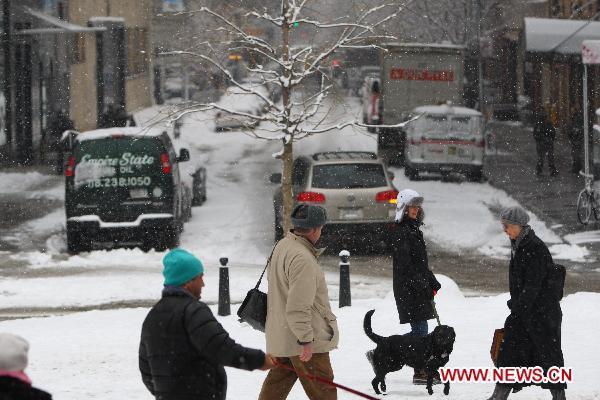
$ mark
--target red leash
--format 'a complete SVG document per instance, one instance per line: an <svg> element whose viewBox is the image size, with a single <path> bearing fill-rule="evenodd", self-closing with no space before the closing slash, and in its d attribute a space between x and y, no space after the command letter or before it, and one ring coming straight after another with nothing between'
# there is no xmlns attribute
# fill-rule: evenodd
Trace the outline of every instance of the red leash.
<svg viewBox="0 0 600 400"><path fill-rule="evenodd" d="M295 373L299 376L307 379L317 381L325 384L331 386L338 388L353 394L360 397L371 400L379 400L379 399L358 391L354 389L348 387L334 382L318 376L297 371L293 368L283 364L278 361L279 360L274 359L275 366L284 369L291 371Z"/></svg>

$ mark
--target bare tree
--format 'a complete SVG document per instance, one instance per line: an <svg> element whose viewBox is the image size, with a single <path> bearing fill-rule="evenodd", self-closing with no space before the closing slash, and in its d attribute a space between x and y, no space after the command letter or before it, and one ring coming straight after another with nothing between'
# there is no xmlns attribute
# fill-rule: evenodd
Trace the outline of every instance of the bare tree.
<svg viewBox="0 0 600 400"><path fill-rule="evenodd" d="M357 120L328 124L325 117L331 104L325 100L334 93L334 83L327 77L327 64L336 51L349 48L374 47L374 42L396 39L377 33L377 29L397 16L404 3L383 4L367 9L359 16L344 15L333 10L325 22L321 6L330 0L279 0L276 13L264 8L246 12L242 15L229 16L208 7L203 7L191 13L202 13L211 17L218 25L224 44L232 51L244 50L252 53L259 62L254 65L246 66L248 72L261 78L263 84L281 88L281 102L275 102L261 90L237 80L221 62L215 50L216 43L203 43L205 51L183 51L179 53L196 57L211 64L228 77L229 81L244 93L263 103L266 111L260 116L225 107L217 103L195 104L179 111L173 118L179 118L185 113L214 109L262 123L260 129L248 130L248 134L259 139L280 141L283 149L276 155L282 159L283 227L286 232L290 227L290 215L293 204L292 187L293 144L297 141L316 134L342 129L349 126L367 126ZM266 24L274 28L277 34L269 40L244 27L255 23ZM302 36L296 35L294 29L308 30L310 34ZM319 41L309 39L319 36Z"/></svg>

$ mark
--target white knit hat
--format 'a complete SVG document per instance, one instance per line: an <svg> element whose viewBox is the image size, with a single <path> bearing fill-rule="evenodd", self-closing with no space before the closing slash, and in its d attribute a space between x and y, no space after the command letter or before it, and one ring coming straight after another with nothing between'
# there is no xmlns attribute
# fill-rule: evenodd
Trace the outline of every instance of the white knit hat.
<svg viewBox="0 0 600 400"><path fill-rule="evenodd" d="M27 367L28 361L28 356L29 344L23 337L8 333L0 333L0 370L9 371L22 371Z"/></svg>
<svg viewBox="0 0 600 400"><path fill-rule="evenodd" d="M397 198L396 219L395 217L396 222L401 222L403 218L406 206L421 206L424 200L422 196L417 192L411 189L406 189L399 192Z"/></svg>

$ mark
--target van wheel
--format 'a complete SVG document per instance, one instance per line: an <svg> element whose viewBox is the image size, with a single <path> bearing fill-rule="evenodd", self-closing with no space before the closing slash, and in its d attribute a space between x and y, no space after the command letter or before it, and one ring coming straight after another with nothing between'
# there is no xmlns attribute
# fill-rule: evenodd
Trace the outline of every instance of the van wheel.
<svg viewBox="0 0 600 400"><path fill-rule="evenodd" d="M467 174L467 178L472 182L482 182L483 178L483 174L482 167L477 167L479 168L474 169Z"/></svg>
<svg viewBox="0 0 600 400"><path fill-rule="evenodd" d="M406 165L404 169L404 172L405 176L409 178L409 180L413 181L418 179L418 170L415 169Z"/></svg>
<svg viewBox="0 0 600 400"><path fill-rule="evenodd" d="M275 225L274 232L274 238L275 242L276 242L282 239L284 235L282 226L277 215L277 211L275 206L274 214L275 218L274 227Z"/></svg>
<svg viewBox="0 0 600 400"><path fill-rule="evenodd" d="M157 240L156 246L155 247L156 251L163 251L177 247L178 247L180 238L180 233L178 229L174 227L169 227L164 230Z"/></svg>
<svg viewBox="0 0 600 400"><path fill-rule="evenodd" d="M69 253L74 255L79 253L91 250L91 243L87 240L81 238L82 234L79 232L75 232L67 230L67 249Z"/></svg>

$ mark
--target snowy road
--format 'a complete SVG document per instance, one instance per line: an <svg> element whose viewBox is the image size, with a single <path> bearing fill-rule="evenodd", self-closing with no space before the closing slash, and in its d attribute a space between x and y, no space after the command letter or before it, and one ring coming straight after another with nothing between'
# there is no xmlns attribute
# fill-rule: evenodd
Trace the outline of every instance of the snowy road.
<svg viewBox="0 0 600 400"><path fill-rule="evenodd" d="M0 292L5 294L0 310L0 317L64 312L63 307L76 311L97 307L126 307L132 304L151 304L160 283L161 253L144 253L137 249L120 249L109 251L95 251L71 257L65 252L64 211L53 207L63 199L61 179L55 176L1 174L0 179L24 198L36 198L51 202L48 214L3 231L0 235L0 243L10 244L0 262ZM175 140L176 146L189 148L193 157L188 169L199 163L207 168L208 177L207 186L208 200L202 206L194 208L192 220L186 224L180 244L197 254L212 268L217 268L219 257L226 256L230 259L233 281L238 268L259 269L266 258L273 240L273 213L271 199L274 187L268 180L271 173L279 170L279 162L270 156L279 150L279 143L256 140L239 132L215 133L208 113L198 113L185 118L180 139ZM504 292L507 286L506 261L510 249L496 217L498 209L518 203L503 192L485 184L431 180L409 182L400 169L395 169L395 186L400 189L410 187L424 194L427 216L424 231L430 245L432 269L453 278L467 295ZM549 245L554 256L571 267L566 292L600 291L600 273L584 273L570 260L583 261L590 257L584 245L568 244L532 214L532 227ZM296 154L306 154L326 150L376 150L375 136L358 129L348 128L340 134L321 134L297 143ZM373 279L391 277L391 259L385 256L355 255L351 258L353 279L359 283ZM333 283L337 278L339 249L332 248L322 261ZM357 109L357 103L351 99L348 108L340 107L329 117L334 120L344 118ZM140 114L142 120L156 119L157 107ZM241 299L246 284L242 283L234 294L234 301ZM134 282L136 290L124 290L124 282ZM38 296L32 299L29 293L33 286ZM62 287L61 296L55 296L55 287ZM103 281L102 290L98 289L98 280Z"/></svg>

